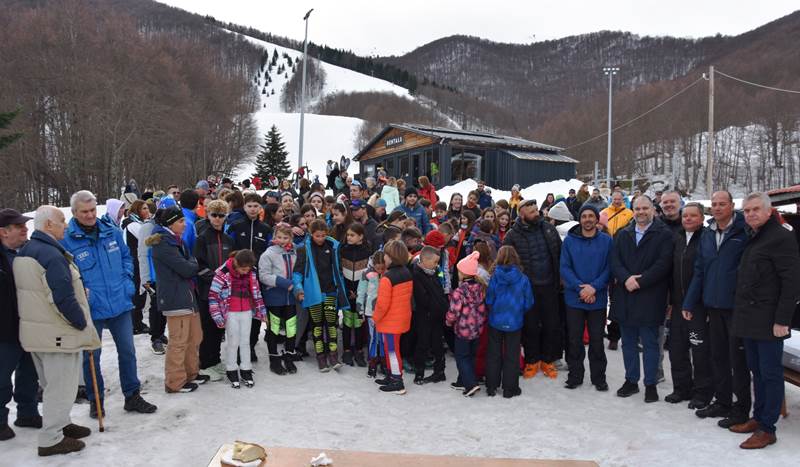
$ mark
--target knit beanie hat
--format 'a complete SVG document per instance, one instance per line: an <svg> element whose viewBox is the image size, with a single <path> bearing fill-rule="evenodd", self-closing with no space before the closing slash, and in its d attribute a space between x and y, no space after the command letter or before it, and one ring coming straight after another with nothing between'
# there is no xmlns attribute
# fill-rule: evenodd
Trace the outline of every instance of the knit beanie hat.
<svg viewBox="0 0 800 467"><path fill-rule="evenodd" d="M407 187L404 194L404 198L409 196L412 195L418 196L418 194L417 190L413 187Z"/></svg>
<svg viewBox="0 0 800 467"><path fill-rule="evenodd" d="M548 213L548 217L557 221L569 221L573 220L572 215L564 202L559 202L549 208Z"/></svg>
<svg viewBox="0 0 800 467"><path fill-rule="evenodd" d="M457 269L465 275L470 276L476 276L478 272L478 260L481 254L477 251L473 251L472 253L467 256L457 263Z"/></svg>
<svg viewBox="0 0 800 467"><path fill-rule="evenodd" d="M181 209L175 206L169 208L161 210L160 217L159 215L158 221L162 226L167 227L171 226L175 222L184 217L183 213Z"/></svg>
<svg viewBox="0 0 800 467"><path fill-rule="evenodd" d="M425 236L424 244L430 246L437 248L441 248L445 246L445 236L440 232L436 230L432 230Z"/></svg>
<svg viewBox="0 0 800 467"><path fill-rule="evenodd" d="M580 208L579 213L579 217L582 215L583 211L588 210L592 211L597 219L599 220L600 219L600 215L597 208L594 206L589 204L585 204Z"/></svg>
<svg viewBox="0 0 800 467"><path fill-rule="evenodd" d="M378 199L376 205L377 203L377 207L381 207L386 208L387 206L386 200L382 199Z"/></svg>

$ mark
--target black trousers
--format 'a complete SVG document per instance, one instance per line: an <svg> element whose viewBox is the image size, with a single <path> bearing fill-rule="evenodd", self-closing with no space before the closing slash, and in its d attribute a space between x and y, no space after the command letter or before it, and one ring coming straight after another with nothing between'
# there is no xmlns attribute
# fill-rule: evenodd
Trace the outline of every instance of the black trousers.
<svg viewBox="0 0 800 467"><path fill-rule="evenodd" d="M426 360L429 354L434 355L434 372L444 372L445 368L444 348L443 344L444 318L443 314L432 315L425 317L419 317L414 323L415 327L414 332L416 339L413 358L416 374L424 374Z"/></svg>
<svg viewBox="0 0 800 467"><path fill-rule="evenodd" d="M203 336L199 348L199 365L200 369L206 369L221 363L220 354L222 339L225 333L225 329L219 329L211 317L209 311L209 301L201 298L198 300L199 306L199 311Z"/></svg>
<svg viewBox="0 0 800 467"><path fill-rule="evenodd" d="M534 363L540 361L551 363L560 357L562 335L558 304L558 292L555 286L551 285L541 286L533 285L533 291L535 302L533 308L525 314L522 340L525 356L525 363Z"/></svg>
<svg viewBox="0 0 800 467"><path fill-rule="evenodd" d="M709 341L709 326L707 320L708 315L703 307L698 307L693 313L692 320L685 320L678 310L673 306L672 316L670 320L668 347L674 391L704 401L710 401L714 394L711 360L711 351Z"/></svg>
<svg viewBox="0 0 800 467"><path fill-rule="evenodd" d="M731 407L737 415L748 416L752 405L750 373L747 366L746 357L742 340L731 335L733 310L708 308L712 371L716 401L723 405ZM737 400L733 403L734 393Z"/></svg>
<svg viewBox="0 0 800 467"><path fill-rule="evenodd" d="M150 304L148 313L151 341L152 342L159 340L165 337L166 324L166 320L162 313L158 310L158 303L155 292L155 285L150 285L154 292L150 298Z"/></svg>
<svg viewBox="0 0 800 467"><path fill-rule="evenodd" d="M139 285L135 283L136 290L137 292L133 295L132 300L134 307L132 311L132 319L133 327L134 331L138 330L143 324L143 310L146 304L147 296L146 291L140 294L138 293Z"/></svg>
<svg viewBox="0 0 800 467"><path fill-rule="evenodd" d="M618 342L621 338L621 330L619 325L616 321L610 320L612 321L608 321L607 328L607 337L610 342ZM609 286L609 293L610 307L613 308L614 306L611 290L611 286Z"/></svg>
<svg viewBox="0 0 800 467"><path fill-rule="evenodd" d="M566 316L568 324L569 344L567 355L567 361L569 368L568 381L578 383L583 383L585 371L584 361L586 354L583 342L584 327L587 328L589 336L589 353L588 351L591 383L595 385L606 383L606 377L607 359L605 354L603 342L606 313L605 309L595 310L589 310L567 307Z"/></svg>
<svg viewBox="0 0 800 467"><path fill-rule="evenodd" d="M488 344L486 358L486 382L487 388L497 389L502 382L502 388L506 391L514 390L519 387L520 364L519 359L522 330L506 332L498 330L490 326L488 330Z"/></svg>
<svg viewBox="0 0 800 467"><path fill-rule="evenodd" d="M250 346L251 352L255 352L255 346L257 345L261 329L262 320L252 319L250 337ZM265 334L265 341L266 343L268 332L268 328L269 327L265 326L266 333Z"/></svg>

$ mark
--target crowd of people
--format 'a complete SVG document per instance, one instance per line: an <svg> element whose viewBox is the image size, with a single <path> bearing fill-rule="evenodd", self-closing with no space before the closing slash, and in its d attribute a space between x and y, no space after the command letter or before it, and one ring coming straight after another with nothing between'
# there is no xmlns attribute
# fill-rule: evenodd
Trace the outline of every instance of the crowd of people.
<svg viewBox="0 0 800 467"><path fill-rule="evenodd" d="M132 182L121 199L106 200L106 213L98 218L96 195L82 190L71 195L69 222L60 209L45 205L35 211L31 236L25 224L31 219L12 209L0 209L0 291L4 305L0 341L0 441L14 437L6 406L13 396L17 406L15 426L40 428L38 454L44 456L79 451L92 430L72 423L69 414L77 393L89 400L91 417L103 417L105 392L100 359L102 333L109 331L117 351L120 383L125 411L150 414L158 408L141 397L133 335L148 333L153 353L164 354L164 388L167 393L191 393L210 381L225 381L235 389L254 386L263 324L269 370L280 377L297 373L297 362L310 357L322 373L360 366L383 393L406 394L405 371L421 386L446 382L447 348L453 353L459 377L449 385L467 398L479 393L510 398L521 395L520 378L565 376L564 387L572 391L584 383L587 351L590 383L598 392L608 391L606 350L622 350L626 380L616 393L621 398L635 395L643 378L645 402L658 402L664 353L669 355L673 386L666 402L687 404L701 418L720 418L718 425L736 433L752 433L741 448L763 448L775 442L776 424L783 396L781 353L800 294L794 283L800 275L799 245L763 193L748 194L739 213L727 191L713 193L707 227L703 205L684 201L678 192L626 195L620 187L571 190L566 196L549 194L540 202L522 197L519 185L512 188L510 199L495 200L483 181L471 192L440 200L430 179L421 176L413 186L382 172L361 182L344 175L341 182L325 186L302 179L297 187L284 180L259 196L249 183L201 181L192 189L139 190ZM44 404L40 416L36 391Z"/></svg>

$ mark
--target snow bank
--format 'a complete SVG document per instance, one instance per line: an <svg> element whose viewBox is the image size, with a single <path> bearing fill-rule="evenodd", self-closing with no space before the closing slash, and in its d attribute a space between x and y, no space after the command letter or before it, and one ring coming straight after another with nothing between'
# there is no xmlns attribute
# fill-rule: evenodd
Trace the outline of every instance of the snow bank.
<svg viewBox="0 0 800 467"><path fill-rule="evenodd" d="M535 184L521 190L521 193L524 199L535 199L541 204L548 193L552 193L556 196L560 195L567 196L569 189L575 189L577 192L584 182L576 179L572 179L568 181L564 180L557 180ZM459 183L441 188L437 188L437 193L442 201L449 202L450 198L453 193L460 193L463 197L465 202L469 192L477 189L477 182L472 179L468 179ZM509 199L511 195L511 191L506 191L495 189L490 187L493 200ZM593 187L590 186L590 192Z"/></svg>

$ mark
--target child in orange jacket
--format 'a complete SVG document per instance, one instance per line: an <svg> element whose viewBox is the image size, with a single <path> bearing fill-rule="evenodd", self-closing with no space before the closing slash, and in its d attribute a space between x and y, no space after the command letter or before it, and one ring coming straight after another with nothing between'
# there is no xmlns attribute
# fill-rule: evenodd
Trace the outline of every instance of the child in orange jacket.
<svg viewBox="0 0 800 467"><path fill-rule="evenodd" d="M377 299L373 314L373 320L377 331L381 336L384 346L387 368L389 372L386 378L375 380L382 391L401 395L406 393L402 377L403 365L400 350L400 336L410 329L412 312L411 307L413 288L413 279L410 271L407 266L409 259L409 253L402 241L392 240L385 245L383 251L387 270L380 280Z"/></svg>

